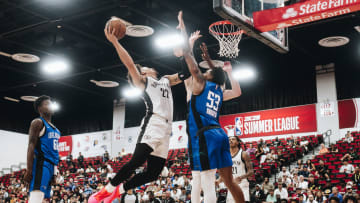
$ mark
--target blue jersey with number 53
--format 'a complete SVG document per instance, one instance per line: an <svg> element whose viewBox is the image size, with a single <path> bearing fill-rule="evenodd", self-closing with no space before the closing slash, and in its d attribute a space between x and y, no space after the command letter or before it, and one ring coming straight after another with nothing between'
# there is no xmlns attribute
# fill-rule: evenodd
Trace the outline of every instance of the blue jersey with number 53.
<svg viewBox="0 0 360 203"><path fill-rule="evenodd" d="M37 157L38 158L42 159L46 159L52 163L53 164L57 165L59 161L59 154L58 150L59 146L58 146L60 135L60 131L55 127L49 124L44 118L40 117L44 124L44 128L41 131L37 145L35 149L35 153Z"/></svg>
<svg viewBox="0 0 360 203"><path fill-rule="evenodd" d="M196 133L197 130L202 128L202 127L214 125L220 126L219 121L219 114L222 103L223 97L223 92L220 86L212 82L206 81L206 83L203 92L199 95L192 95L190 103L189 116L188 120L189 128L190 133Z"/></svg>

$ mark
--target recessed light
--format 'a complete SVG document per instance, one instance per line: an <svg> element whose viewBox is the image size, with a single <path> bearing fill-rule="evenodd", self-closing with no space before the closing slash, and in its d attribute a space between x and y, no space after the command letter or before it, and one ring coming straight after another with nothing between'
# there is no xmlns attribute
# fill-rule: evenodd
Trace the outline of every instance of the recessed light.
<svg viewBox="0 0 360 203"><path fill-rule="evenodd" d="M322 39L318 42L320 46L327 47L337 47L345 45L348 43L349 43L350 39L348 37L340 36L330 36L332 37L327 37Z"/></svg>
<svg viewBox="0 0 360 203"><path fill-rule="evenodd" d="M25 101L33 102L39 97L33 96L21 96L20 98Z"/></svg>
<svg viewBox="0 0 360 203"><path fill-rule="evenodd" d="M107 88L111 87L115 87L119 86L119 83L114 81L102 81L90 80L90 82L91 82L98 86L103 87L109 87Z"/></svg>
<svg viewBox="0 0 360 203"><path fill-rule="evenodd" d="M360 26L354 26L354 29L358 32L360 33Z"/></svg>
<svg viewBox="0 0 360 203"><path fill-rule="evenodd" d="M5 96L4 99L10 101L19 103L20 101L20 100L10 97Z"/></svg>

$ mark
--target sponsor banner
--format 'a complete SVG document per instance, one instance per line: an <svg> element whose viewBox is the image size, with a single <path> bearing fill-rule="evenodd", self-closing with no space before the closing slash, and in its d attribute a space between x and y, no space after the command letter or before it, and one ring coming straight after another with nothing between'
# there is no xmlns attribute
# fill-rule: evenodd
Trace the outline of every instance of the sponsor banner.
<svg viewBox="0 0 360 203"><path fill-rule="evenodd" d="M70 153L72 153L72 136L61 136L59 140L58 148L60 157L65 157Z"/></svg>
<svg viewBox="0 0 360 203"><path fill-rule="evenodd" d="M338 101L339 121L339 127L340 129L349 128L356 128L360 127L360 120L359 122L360 114L360 98L354 98L356 99L351 99Z"/></svg>
<svg viewBox="0 0 360 203"><path fill-rule="evenodd" d="M89 157L102 156L107 150L110 154L111 144L111 131L102 131L100 132L89 133L74 135L73 134L72 138L73 145L72 154L75 159L79 154L80 151L84 157Z"/></svg>
<svg viewBox="0 0 360 203"><path fill-rule="evenodd" d="M323 117L331 117L335 116L335 102L331 101L332 102L328 102L320 103L320 116Z"/></svg>
<svg viewBox="0 0 360 203"><path fill-rule="evenodd" d="M188 137L186 131L186 121L179 121L177 122L173 122L172 127L172 133L170 139L170 144L169 148L172 149L187 148L188 142Z"/></svg>
<svg viewBox="0 0 360 203"><path fill-rule="evenodd" d="M229 136L240 136L244 138L256 137L261 136L270 136L277 135L298 133L309 132L317 132L316 112L316 108L315 104L308 105L284 108L267 110L254 112L244 113L229 115L225 115L220 117L220 123Z"/></svg>
<svg viewBox="0 0 360 203"><path fill-rule="evenodd" d="M311 0L303 2L298 3L288 6L279 8L271 9L255 12L253 14L254 23L254 27L261 32L265 32L282 28L289 27L312 22L347 14L358 11L360 10L360 0Z"/></svg>

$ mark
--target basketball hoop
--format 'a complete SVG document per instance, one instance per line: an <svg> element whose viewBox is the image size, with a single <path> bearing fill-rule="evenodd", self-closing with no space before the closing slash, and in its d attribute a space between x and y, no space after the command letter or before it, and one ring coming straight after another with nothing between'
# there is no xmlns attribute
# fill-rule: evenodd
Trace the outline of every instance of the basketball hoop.
<svg viewBox="0 0 360 203"><path fill-rule="evenodd" d="M209 26L209 31L219 42L220 49L218 53L220 56L230 58L236 58L238 55L239 50L238 45L241 39L244 32L244 31L240 29L241 28L233 24L229 21L225 20L226 21L219 21L214 23Z"/></svg>

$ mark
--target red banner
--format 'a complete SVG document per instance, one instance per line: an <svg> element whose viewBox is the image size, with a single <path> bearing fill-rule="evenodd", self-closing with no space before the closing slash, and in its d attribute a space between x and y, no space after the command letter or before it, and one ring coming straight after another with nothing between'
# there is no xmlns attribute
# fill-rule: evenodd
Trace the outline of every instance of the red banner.
<svg viewBox="0 0 360 203"><path fill-rule="evenodd" d="M308 132L317 132L316 109L315 103L311 105L308 105L284 108L267 110L254 112L244 113L230 115L220 116L220 124L228 134L230 136L236 135L244 138L264 136L271 136L275 135L288 134Z"/></svg>
<svg viewBox="0 0 360 203"><path fill-rule="evenodd" d="M360 114L359 109L360 99L347 99L349 100L344 100L338 101L339 121L339 127L340 129L347 128L353 128L358 127L359 121L358 122L359 112Z"/></svg>
<svg viewBox="0 0 360 203"><path fill-rule="evenodd" d="M254 25L255 28L262 32L265 32L282 28L294 26L324 19L342 15L352 13L360 10L360 0L311 0L299 3L288 6L279 8L271 9L255 12L253 13Z"/></svg>
<svg viewBox="0 0 360 203"><path fill-rule="evenodd" d="M59 140L59 144L58 147L59 151L59 155L62 157L66 156L70 153L72 152L72 136L61 136Z"/></svg>

